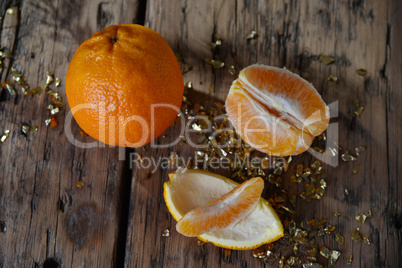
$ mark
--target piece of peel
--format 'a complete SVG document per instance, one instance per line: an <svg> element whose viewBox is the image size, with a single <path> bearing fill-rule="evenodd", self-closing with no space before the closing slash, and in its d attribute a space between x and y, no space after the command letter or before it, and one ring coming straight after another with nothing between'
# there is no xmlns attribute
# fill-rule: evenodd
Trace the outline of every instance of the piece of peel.
<svg viewBox="0 0 402 268"><path fill-rule="evenodd" d="M255 207L259 200L264 187L264 181L259 177L248 180L227 193L223 195L208 206L196 208L190 211L177 223L176 228L178 232L186 236L198 236L210 232L221 230L233 226L245 218Z"/></svg>

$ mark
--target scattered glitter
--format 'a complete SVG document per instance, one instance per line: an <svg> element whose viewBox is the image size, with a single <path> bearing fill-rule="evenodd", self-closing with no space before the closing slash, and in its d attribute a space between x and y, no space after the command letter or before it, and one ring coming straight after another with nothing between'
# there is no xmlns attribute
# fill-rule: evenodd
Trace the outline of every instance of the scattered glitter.
<svg viewBox="0 0 402 268"><path fill-rule="evenodd" d="M204 61L209 64L213 66L214 69L220 69L224 67L225 65L225 63L219 60L210 59L206 58L204 58Z"/></svg>
<svg viewBox="0 0 402 268"><path fill-rule="evenodd" d="M332 250L330 256L329 262L329 266L333 266L337 261L339 257L341 254L341 252L334 250Z"/></svg>
<svg viewBox="0 0 402 268"><path fill-rule="evenodd" d="M169 237L170 236L170 232L169 229L165 229L162 234L163 237Z"/></svg>
<svg viewBox="0 0 402 268"><path fill-rule="evenodd" d="M353 233L351 238L354 242L358 242L362 240L360 233L359 234L360 229L359 228L355 228L357 229L353 230Z"/></svg>
<svg viewBox="0 0 402 268"><path fill-rule="evenodd" d="M329 259L331 256L331 251L325 246L321 246L320 251L320 255L321 255L326 258Z"/></svg>
<svg viewBox="0 0 402 268"><path fill-rule="evenodd" d="M351 264L353 260L353 256L351 255L347 258L346 263L348 265L350 265Z"/></svg>
<svg viewBox="0 0 402 268"><path fill-rule="evenodd" d="M50 85L54 80L54 78L53 74L49 71L47 71L46 74L46 85Z"/></svg>
<svg viewBox="0 0 402 268"><path fill-rule="evenodd" d="M191 81L186 81L188 82L185 82L184 86L188 89L192 89L193 87L193 85Z"/></svg>
<svg viewBox="0 0 402 268"><path fill-rule="evenodd" d="M85 186L85 183L82 181L77 181L75 184L75 185L77 188L81 188Z"/></svg>
<svg viewBox="0 0 402 268"><path fill-rule="evenodd" d="M256 39L258 36L257 32L254 30L252 30L247 36L246 38L247 40Z"/></svg>
<svg viewBox="0 0 402 268"><path fill-rule="evenodd" d="M236 75L237 72L234 66L232 65L231 65L228 70L228 72L232 75Z"/></svg>
<svg viewBox="0 0 402 268"><path fill-rule="evenodd" d="M360 147L356 147L355 150L356 155L358 156L363 152L365 151L365 147L363 146L358 146Z"/></svg>
<svg viewBox="0 0 402 268"><path fill-rule="evenodd" d="M3 143L7 140L8 136L9 136L10 130L5 130L2 134L0 138L0 142Z"/></svg>
<svg viewBox="0 0 402 268"><path fill-rule="evenodd" d="M367 74L367 70L365 69L359 68L361 69L357 69L356 72L358 74L362 76L365 76Z"/></svg>
<svg viewBox="0 0 402 268"><path fill-rule="evenodd" d="M340 233L336 233L335 236L336 243L337 241L338 243L343 245L344 243L344 238Z"/></svg>
<svg viewBox="0 0 402 268"><path fill-rule="evenodd" d="M365 107L360 106L362 107L357 108L357 109L354 113L358 116L360 116L364 108Z"/></svg>
<svg viewBox="0 0 402 268"><path fill-rule="evenodd" d="M55 80L55 86L58 87L59 87L61 83L61 79L57 77Z"/></svg>
<svg viewBox="0 0 402 268"><path fill-rule="evenodd" d="M348 151L345 152L345 153L341 155L342 160L346 162L353 161L357 160L356 159L356 158L348 153Z"/></svg>
<svg viewBox="0 0 402 268"><path fill-rule="evenodd" d="M360 213L357 215L355 217L356 220L361 222L364 223L366 223L364 222L368 219L366 218L372 217L372 213L370 209L367 213Z"/></svg>
<svg viewBox="0 0 402 268"><path fill-rule="evenodd" d="M333 63L334 61L335 63L335 58L331 56L325 55L320 55L320 61L325 64L328 65Z"/></svg>
<svg viewBox="0 0 402 268"><path fill-rule="evenodd" d="M365 244L370 245L371 243L369 239L369 235L365 236L364 235L363 241Z"/></svg>
<svg viewBox="0 0 402 268"><path fill-rule="evenodd" d="M338 78L336 76L330 75L331 76L327 77L327 80L333 82L337 82Z"/></svg>

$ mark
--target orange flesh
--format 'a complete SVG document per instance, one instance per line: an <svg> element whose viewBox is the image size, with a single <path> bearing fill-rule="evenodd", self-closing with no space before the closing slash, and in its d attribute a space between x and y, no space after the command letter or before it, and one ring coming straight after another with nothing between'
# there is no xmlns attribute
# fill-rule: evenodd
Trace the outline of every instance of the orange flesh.
<svg viewBox="0 0 402 268"><path fill-rule="evenodd" d="M247 216L255 207L260 198L262 191L264 187L264 183L262 179L258 177L247 181L238 186L228 193L222 196L213 202L207 207L193 209L183 216L178 222L176 226L177 231L183 235L192 237L219 230L233 226Z"/></svg>
<svg viewBox="0 0 402 268"><path fill-rule="evenodd" d="M329 120L329 113L328 108L312 85L298 76L286 70L262 65L253 65L241 71L238 79L233 82L226 101L226 111L234 126L246 142L256 149L271 155L284 156L301 153L307 150L310 146L314 137L322 133L327 127ZM249 130L251 129L258 130L258 132Z"/></svg>

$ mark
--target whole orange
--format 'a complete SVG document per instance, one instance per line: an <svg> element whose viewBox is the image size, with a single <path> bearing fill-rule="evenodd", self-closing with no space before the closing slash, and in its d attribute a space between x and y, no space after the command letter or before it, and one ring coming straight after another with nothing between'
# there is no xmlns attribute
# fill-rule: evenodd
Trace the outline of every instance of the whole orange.
<svg viewBox="0 0 402 268"><path fill-rule="evenodd" d="M80 45L69 64L66 77L66 94L71 111L78 125L90 136L104 143L111 145L130 147L136 147L144 145L161 135L172 123L178 114L181 105L184 88L183 80L179 65L173 52L163 37L151 29L138 25L112 25L96 33Z"/></svg>

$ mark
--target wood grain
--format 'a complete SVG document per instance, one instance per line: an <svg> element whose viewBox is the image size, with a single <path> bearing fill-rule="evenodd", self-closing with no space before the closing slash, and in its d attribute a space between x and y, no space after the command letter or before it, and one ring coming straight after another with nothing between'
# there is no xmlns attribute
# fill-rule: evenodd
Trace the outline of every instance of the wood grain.
<svg viewBox="0 0 402 268"><path fill-rule="evenodd" d="M70 109L66 106L56 117L59 125L54 129L46 128L44 121L49 115L45 108L49 102L46 94L31 97L25 96L18 90L18 99L0 102L0 130L10 129L11 133L8 139L0 148L0 219L6 223L7 229L5 233L0 233L0 267L82 267L110 267L116 265L116 259L122 250L118 250L119 225L122 213L121 198L125 188L124 181L130 174L123 161L119 161L119 148L99 147L88 149L79 148L67 140L64 127L64 119ZM78 46L95 32L108 25L122 23L132 23L136 17L138 5L136 1L132 1L128 4L124 1L105 2L97 1L29 1L22 1L14 15L6 15L2 29L2 47L12 50L14 56L11 65L21 71L31 87L39 86L44 87L46 79L45 71L51 71L58 77L64 79L69 62ZM38 131L25 136L20 133L22 123L38 126ZM72 134L83 142L93 142L89 137L81 137L79 127L72 121ZM65 102L64 81L59 88L51 87L60 93ZM11 16L15 20L20 16L18 28L8 24ZM76 181L83 181L86 185L80 189L75 186ZM16 33L16 45L12 46L13 33ZM5 69L2 82L6 77L9 72ZM126 228L122 223L124 234Z"/></svg>
<svg viewBox="0 0 402 268"><path fill-rule="evenodd" d="M401 142L396 138L401 129L399 108L393 102L401 97L397 86L400 82L400 49L391 49L400 39L400 17L396 2L358 1L183 1L174 3L163 1L148 1L146 24L166 38L173 50L193 66L193 70L183 76L186 81L192 81L196 91L205 98L216 98L223 101L234 78L227 71L231 64L239 70L255 62L281 67L285 66L312 82L328 104L338 100L339 117L332 119L339 127L339 143L344 151L353 152L355 147L362 145L368 149L354 162L340 162L337 167L324 166L324 175L328 182L328 190L324 199L319 202L306 203L298 199L297 209L299 221L312 218L327 219L345 238L345 245L336 243L333 235L315 239L319 246L324 245L343 252L335 267L345 267L348 256L353 255L353 267L397 267L401 265L397 244L401 242L400 217L401 213L400 198L396 194L400 189L397 176L401 172L398 163L398 152ZM162 169L152 173L150 169L136 167L132 184L125 267L206 267L212 265L216 267L248 267L263 266L262 262L252 257L251 251L235 251L225 259L223 250L208 244L198 247L195 239L186 238L175 232L175 223L164 204L162 197L162 183L167 180L168 170ZM169 156L172 151L187 157L192 155L193 149L177 146L167 149L135 151L144 158L149 157L156 159ZM353 230L359 226L363 235L370 234L371 246L354 242L350 239ZM203 57L223 60L227 66L223 69L214 70L202 61ZM214 34L221 36L223 44L215 53L211 52L210 45ZM370 210L375 214L364 224L355 220L356 214ZM310 154L294 157L293 163L311 163L315 160ZM326 67L319 59L321 54L335 56L335 63ZM365 110L360 117L355 116L354 99L359 99ZM246 40L246 36L254 29L258 34L258 39ZM356 74L358 68L367 68L368 74L363 77ZM171 229L171 236L167 238L160 236L165 228ZM172 140L178 131L170 129L165 133ZM328 75L338 76L338 82L334 83L327 80ZM346 215L338 218L332 215L336 211L342 211ZM284 188L293 191L295 187L285 181ZM351 170L358 164L361 169L355 176ZM264 194L268 198L273 189L269 188ZM211 97L207 88L211 86L214 90ZM190 100L200 102L199 96ZM320 263L326 263L325 259L319 257ZM349 189L349 195L345 194L344 189ZM159 142L167 141L161 138ZM301 186L296 189L301 192Z"/></svg>

